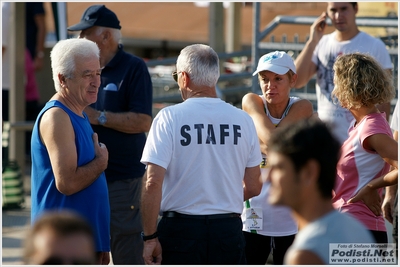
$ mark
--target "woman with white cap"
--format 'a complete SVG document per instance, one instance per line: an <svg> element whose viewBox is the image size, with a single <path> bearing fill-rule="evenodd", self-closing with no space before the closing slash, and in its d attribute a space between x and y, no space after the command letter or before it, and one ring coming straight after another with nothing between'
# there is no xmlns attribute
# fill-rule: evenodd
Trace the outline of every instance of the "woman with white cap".
<svg viewBox="0 0 400 267"><path fill-rule="evenodd" d="M296 222L291 217L290 210L286 207L281 207L271 206L267 201L270 187L269 183L265 182L268 170L267 155L267 143L271 133L276 128L309 117L313 115L313 107L310 101L290 96L290 91L295 85L297 78L296 69L293 60L287 53L280 51L276 51L264 55L260 58L257 69L253 74L253 76L258 74L258 78L262 93L262 95L251 93L246 94L242 100L242 109L248 113L252 118L256 127L263 159L260 165L262 176L264 182L262 190L259 196L254 197L249 200L244 202L244 207L242 215L243 225L243 230L246 241L246 252L247 264L265 264L272 249L273 251L273 260L274 264L283 264L283 258L288 247L291 245L298 230Z"/></svg>

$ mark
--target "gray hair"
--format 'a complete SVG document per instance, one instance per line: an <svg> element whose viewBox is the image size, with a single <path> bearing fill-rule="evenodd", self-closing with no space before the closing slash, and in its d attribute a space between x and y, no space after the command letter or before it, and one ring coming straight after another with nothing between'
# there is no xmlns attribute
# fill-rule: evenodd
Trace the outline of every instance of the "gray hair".
<svg viewBox="0 0 400 267"><path fill-rule="evenodd" d="M118 29L106 27L104 27L99 26L96 28L95 35L98 36L100 35L106 30L110 31L112 38L115 42L119 43L120 40L122 36L121 31Z"/></svg>
<svg viewBox="0 0 400 267"><path fill-rule="evenodd" d="M177 65L177 71L183 71L187 73L194 84L199 86L201 85L211 87L217 86L216 85L220 75L219 64L219 59L217 54L210 46L202 44L194 44L188 46L181 50L180 54L178 57L176 67Z"/></svg>
<svg viewBox="0 0 400 267"><path fill-rule="evenodd" d="M81 58L90 58L94 56L99 59L100 52L98 47L95 43L91 41L86 39L73 38L71 39L62 40L56 43L52 50L50 54L51 60L51 65L54 83L56 92L62 91L62 88L58 76L60 74L67 78L72 78L76 67L76 59Z"/></svg>

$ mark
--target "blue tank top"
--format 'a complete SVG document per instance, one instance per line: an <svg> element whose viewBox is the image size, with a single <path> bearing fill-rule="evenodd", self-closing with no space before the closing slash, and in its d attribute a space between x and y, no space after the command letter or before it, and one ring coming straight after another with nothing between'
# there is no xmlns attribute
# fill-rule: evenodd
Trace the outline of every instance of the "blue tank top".
<svg viewBox="0 0 400 267"><path fill-rule="evenodd" d="M58 101L54 100L48 102L39 114L33 128L31 143L32 159L31 184L31 220L32 224L44 211L53 210L72 210L83 216L92 226L95 237L96 247L96 251L110 251L110 209L108 197L108 189L106 179L104 172L88 187L74 194L67 196L59 192L55 185L55 179L47 149L41 141L39 131L39 122L43 114L49 109L55 107L61 108L69 115L75 134L75 141L77 150L78 162L78 166L85 165L94 159L95 153L92 137L93 131L86 114L84 113L84 117L80 117Z"/></svg>

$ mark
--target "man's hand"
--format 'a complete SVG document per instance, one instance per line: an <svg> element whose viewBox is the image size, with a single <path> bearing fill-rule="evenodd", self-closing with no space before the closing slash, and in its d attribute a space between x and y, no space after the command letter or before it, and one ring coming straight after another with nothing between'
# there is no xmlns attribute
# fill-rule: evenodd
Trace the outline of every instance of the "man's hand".
<svg viewBox="0 0 400 267"><path fill-rule="evenodd" d="M326 26L326 20L327 16L326 12L323 12L314 22L311 26L310 29L310 37L312 41L317 43L320 41L324 34L324 30Z"/></svg>
<svg viewBox="0 0 400 267"><path fill-rule="evenodd" d="M104 171L107 167L108 163L108 150L105 144L99 142L97 133L93 133L92 139L93 139L94 146L95 150L95 155L97 159L98 157L102 166L104 165Z"/></svg>
<svg viewBox="0 0 400 267"><path fill-rule="evenodd" d="M157 237L154 239L148 240L144 242L143 258L146 265L160 265L162 260L162 250L161 245Z"/></svg>

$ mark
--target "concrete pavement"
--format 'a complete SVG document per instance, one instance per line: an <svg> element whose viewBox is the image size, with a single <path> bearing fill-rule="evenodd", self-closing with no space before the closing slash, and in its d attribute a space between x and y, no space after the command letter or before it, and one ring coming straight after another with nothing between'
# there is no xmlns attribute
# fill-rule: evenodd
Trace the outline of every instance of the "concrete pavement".
<svg viewBox="0 0 400 267"><path fill-rule="evenodd" d="M28 195L26 198L26 202L29 202L24 209L16 210L3 210L2 213L2 265L23 265L23 251L24 241L28 230L30 226L30 198Z"/></svg>
<svg viewBox="0 0 400 267"><path fill-rule="evenodd" d="M25 195L25 202L22 209L16 209L2 210L2 265L20 265L24 264L23 259L23 250L24 242L25 238L30 226L30 213L31 209L30 186L30 170L31 166L28 159L26 165L22 171L23 177L23 184Z"/></svg>
<svg viewBox="0 0 400 267"><path fill-rule="evenodd" d="M22 209L16 209L2 210L2 266L9 265L24 265L23 254L24 242L30 227L31 198L30 195L31 191L30 186L31 181L30 177L31 167L30 162L27 162L24 170L23 171L23 184L25 195L25 202ZM110 261L109 265L114 265L110 255Z"/></svg>

